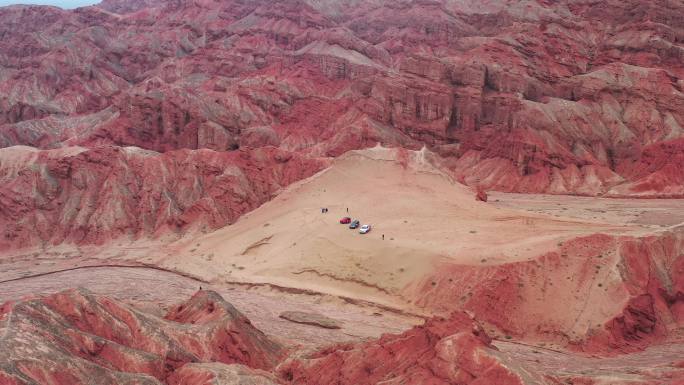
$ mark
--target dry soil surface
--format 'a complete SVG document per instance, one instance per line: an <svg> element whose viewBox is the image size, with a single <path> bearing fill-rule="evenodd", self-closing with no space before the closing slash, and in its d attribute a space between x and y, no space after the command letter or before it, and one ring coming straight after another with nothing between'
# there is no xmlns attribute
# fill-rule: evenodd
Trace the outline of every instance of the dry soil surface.
<svg viewBox="0 0 684 385"><path fill-rule="evenodd" d="M493 204L476 201L474 191L454 181L429 152L393 150L377 147L372 149L351 152L333 161L332 166L310 178L289 187L274 199L243 217L236 223L205 235L172 243L154 263L215 282L236 281L275 284L365 300L414 312L404 289L432 272L445 261L465 265L500 264L531 259L556 248L564 240L599 232L610 234L642 234L657 230L625 221L613 221L573 214L564 215L517 208L515 203L498 202ZM345 215L373 226L372 231L364 235L338 222ZM527 207L536 207L533 199ZM542 207L553 204L542 201Z"/></svg>

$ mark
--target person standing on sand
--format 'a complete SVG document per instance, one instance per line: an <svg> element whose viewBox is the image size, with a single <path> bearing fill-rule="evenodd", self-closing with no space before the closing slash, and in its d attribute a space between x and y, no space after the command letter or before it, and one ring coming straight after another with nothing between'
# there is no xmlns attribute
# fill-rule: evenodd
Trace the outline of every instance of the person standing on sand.
<svg viewBox="0 0 684 385"><path fill-rule="evenodd" d="M383 241L385 237L383 233L382 235L382 239Z"/></svg>

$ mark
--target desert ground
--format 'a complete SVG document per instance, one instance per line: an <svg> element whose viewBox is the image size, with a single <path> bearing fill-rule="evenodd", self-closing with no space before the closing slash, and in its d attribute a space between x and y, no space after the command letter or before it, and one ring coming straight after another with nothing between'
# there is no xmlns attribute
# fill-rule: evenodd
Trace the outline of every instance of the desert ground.
<svg viewBox="0 0 684 385"><path fill-rule="evenodd" d="M351 152L333 161L329 168L280 192L277 197L241 218L234 224L206 234L192 233L178 239L113 244L103 253L100 248L65 246L24 251L1 258L0 302L53 293L72 287L82 287L160 314L201 287L219 292L271 338L309 352L332 344L371 340L385 333L399 333L440 312L439 307L422 304L420 284L453 267L492 272L514 270L518 264L537 263L542 255L562 248L562 244L598 233L616 237L652 237L678 229L684 219L684 203L680 200L607 199L573 196L491 193L487 203L476 200L474 191L455 181L428 152L377 148ZM485 322L497 348L524 371L542 368L568 376L587 376L601 382L639 380L676 371L684 352L681 327L669 325L669 337L643 351L608 359L574 352L560 342L522 333L511 340L506 328L493 322ZM574 297L583 305L573 325L559 324L585 338L591 334L591 326L582 325L608 320L626 306L620 296L596 294L591 304ZM549 304L560 300L533 298L545 289L530 288L528 292L521 291L530 307L522 310L545 308L549 321L568 319L575 303L559 304L568 314ZM288 310L326 316L341 326L336 329L291 322L279 316ZM338 222L345 215L373 225L371 233L361 234ZM496 273L486 273L479 281L496 280ZM557 283L558 290L571 292L569 284Z"/></svg>
<svg viewBox="0 0 684 385"><path fill-rule="evenodd" d="M182 279L220 286L237 284L291 289L363 301L416 314L418 310L407 305L401 291L442 263L481 267L528 261L557 248L566 240L598 233L620 236L647 236L678 228L684 224L684 199L626 199L536 194L490 193L488 202L477 201L473 190L457 182L430 152L378 148L351 152L333 161L331 166L311 177L286 188L271 201L244 216L234 224L209 233L191 232L178 239L170 237L159 241L116 241L103 250L99 246L48 245L6 253L1 259L3 274L2 284L17 287L22 280L37 280L45 274L52 290L59 289L57 274L68 274L73 268L155 267L160 274L179 274ZM347 216L373 226L371 233L361 234L338 221ZM5 288L1 293L6 300L21 294ZM63 287L73 286L67 278ZM113 286L109 293L116 294Z"/></svg>
<svg viewBox="0 0 684 385"><path fill-rule="evenodd" d="M432 271L438 263L444 262L462 265L494 265L528 260L557 247L558 242L588 234L640 235L659 230L615 218L586 217L576 214L582 210L575 204L564 216L533 210L535 199L530 197L529 207L518 207L514 196L499 202L487 203L476 201L472 190L454 180L427 151L400 151L378 147L368 150L351 152L335 160L331 167L285 190L275 198L242 218L236 223L206 235L171 243L164 251L165 256L153 262L167 268L177 270L212 281L233 281L275 284L354 298L364 298L387 306L407 308L401 292L403 288ZM340 224L339 219L346 216L373 225L371 233L363 235ZM546 207L548 196L539 196L540 207ZM674 208L684 209L674 202Z"/></svg>
<svg viewBox="0 0 684 385"><path fill-rule="evenodd" d="M15 4L0 9L0 385L452 385L684 385L684 3L680 0L487 0L104 0L99 4L76 8ZM339 221L347 216L373 228L364 234Z"/></svg>
<svg viewBox="0 0 684 385"><path fill-rule="evenodd" d="M662 229L675 228L684 225L684 199L628 199L536 194L523 194L492 192L489 195L490 201L495 207L515 209L558 217L568 217L586 220L591 220L614 224L637 225L655 230Z"/></svg>

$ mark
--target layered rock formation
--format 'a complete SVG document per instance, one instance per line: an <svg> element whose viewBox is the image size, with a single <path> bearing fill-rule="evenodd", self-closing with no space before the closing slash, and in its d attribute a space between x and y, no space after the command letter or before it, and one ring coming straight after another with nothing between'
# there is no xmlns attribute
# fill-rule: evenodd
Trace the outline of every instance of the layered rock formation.
<svg viewBox="0 0 684 385"><path fill-rule="evenodd" d="M425 145L445 158L461 181L485 190L649 197L682 196L682 172L678 165L684 121L682 21L684 9L679 2L661 0L654 2L569 0L558 2L533 2L369 1L156 1L105 1L101 5L68 11L53 7L17 6L0 8L0 146L25 145L47 150L72 146L134 146L163 153L180 149L209 149L221 152L271 146L312 156L337 156L349 150L381 144L418 149ZM233 215L219 215L213 225L229 223ZM235 167L230 156L221 161L222 168ZM134 225L126 232L140 232ZM7 174L7 161L0 168ZM155 215L166 217L160 208Z"/></svg>
<svg viewBox="0 0 684 385"><path fill-rule="evenodd" d="M190 229L213 229L234 221L241 215L267 201L282 187L317 172L326 162L271 148L218 152L210 150L180 150L163 153L132 147L99 147L95 148L71 147L42 151L27 147L0 148L1 171L0 176L0 226L2 230L0 248L55 244L66 241L76 243L100 243L123 236L134 237L181 233Z"/></svg>
<svg viewBox="0 0 684 385"><path fill-rule="evenodd" d="M456 313L446 319L436 319L399 335L387 335L376 341L355 345L331 347L306 358L292 357L276 370L275 366L285 358L286 349L269 339L233 307L214 292L199 291L190 300L171 309L163 319L116 301L81 289L67 291L41 298L30 299L2 305L0 315L3 348L0 352L0 384L92 383L91 378L102 384L244 384L265 385L289 383L294 384L374 384L384 380L406 383L448 383L481 384L487 383L524 384L516 371L521 369L491 346L491 340L478 324L464 313Z"/></svg>
<svg viewBox="0 0 684 385"><path fill-rule="evenodd" d="M271 199L282 188L326 168L330 157L378 144L411 149L429 148L458 180L474 187L476 200L487 201L487 190L624 197L684 197L684 5L677 1L605 0L517 1L386 0L106 0L100 5L70 10L40 6L0 7L0 250L63 243L102 244L115 239L172 236L222 227ZM651 237L595 235L574 239L537 258L488 266L445 264L404 289L416 307L446 314L460 308L476 316L484 328L462 312L376 341L330 347L317 353L286 358L288 349L269 339L215 293L201 292L162 318L80 289L0 306L0 384L75 383L132 384L215 384L229 382L252 384L461 384L601 383L520 366L511 356L498 352L485 331L507 333L503 337L539 341L594 354L615 354L642 350L674 335L684 322L684 244L680 228ZM655 371L644 377L658 385L679 375ZM602 383L634 383L629 379L608 379Z"/></svg>
<svg viewBox="0 0 684 385"><path fill-rule="evenodd" d="M684 287L682 283L684 260L684 234L681 230L642 238L609 236L600 234L574 239L564 243L558 249L531 260L490 266L473 266L445 265L407 290L419 296L418 305L447 312L457 308L469 311L485 324L516 338L536 340L582 351L603 354L612 354L634 352L665 340L672 334L676 336L684 322Z"/></svg>
<svg viewBox="0 0 684 385"><path fill-rule="evenodd" d="M213 378L254 378L255 384L269 384L269 377L256 369L270 370L284 357L286 350L252 326L246 318L216 293L201 290L189 300L171 311L164 319L141 311L116 301L80 289L67 291L45 297L4 304L0 309L0 317L3 348L0 352L0 384L91 383L95 379L102 384L184 384L191 379L209 381Z"/></svg>
<svg viewBox="0 0 684 385"><path fill-rule="evenodd" d="M283 377L295 384L377 384L381 383L404 384L524 384L525 380L521 376L516 367L505 361L490 344L491 340L478 324L471 319L464 313L456 313L446 319L437 319L398 335L387 335L377 340L365 344L333 347L302 360L294 360L285 364L280 370Z"/></svg>

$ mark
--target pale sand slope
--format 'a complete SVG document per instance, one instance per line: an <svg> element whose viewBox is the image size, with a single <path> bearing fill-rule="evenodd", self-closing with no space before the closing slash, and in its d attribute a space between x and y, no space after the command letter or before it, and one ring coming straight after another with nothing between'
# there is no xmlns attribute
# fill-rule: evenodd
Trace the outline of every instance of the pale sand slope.
<svg viewBox="0 0 684 385"><path fill-rule="evenodd" d="M578 219L562 218L501 208L475 200L475 194L467 187L455 182L435 164L434 157L426 150L415 152L377 147L369 150L353 151L335 160L331 167L308 179L291 186L271 201L243 217L236 223L206 235L173 243L163 253L168 256L159 264L217 281L243 281L275 284L361 299L390 306L406 308L406 299L401 296L402 289L431 271L439 259L461 264L496 264L532 258L557 247L558 242L572 237L599 232L612 233L635 233L636 227L618 226ZM373 231L365 236L338 223L348 207L352 217L373 225ZM327 214L321 214L321 207L330 208Z"/></svg>

